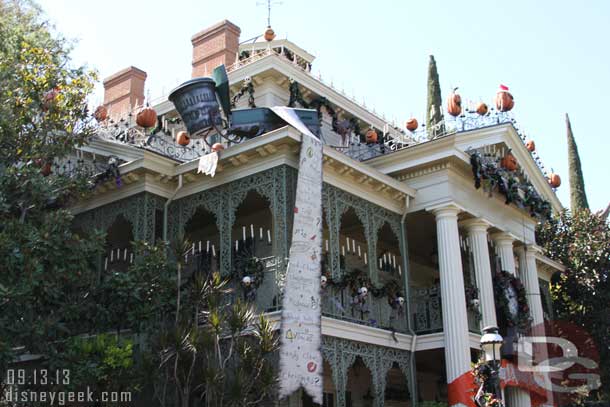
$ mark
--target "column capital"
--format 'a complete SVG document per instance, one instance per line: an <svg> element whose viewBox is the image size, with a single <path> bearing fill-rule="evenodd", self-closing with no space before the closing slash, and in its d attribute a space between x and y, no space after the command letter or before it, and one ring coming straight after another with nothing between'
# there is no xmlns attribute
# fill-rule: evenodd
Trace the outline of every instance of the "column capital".
<svg viewBox="0 0 610 407"><path fill-rule="evenodd" d="M426 209L431 212L435 215L437 219L441 218L450 217L457 217L458 214L464 210L460 207L451 203L446 205L436 207L428 208Z"/></svg>
<svg viewBox="0 0 610 407"><path fill-rule="evenodd" d="M511 234L504 232L498 232L490 235L491 238L497 246L512 246L515 239Z"/></svg>
<svg viewBox="0 0 610 407"><path fill-rule="evenodd" d="M543 252L542 248L540 246L533 244L524 244L517 247L516 251L518 255L525 255L526 257L530 257L530 256L534 257L539 254L542 254Z"/></svg>
<svg viewBox="0 0 610 407"><path fill-rule="evenodd" d="M465 228L470 232L480 231L481 232L485 232L492 226L491 223L482 218L475 218L471 219L464 220L459 222L459 226Z"/></svg>

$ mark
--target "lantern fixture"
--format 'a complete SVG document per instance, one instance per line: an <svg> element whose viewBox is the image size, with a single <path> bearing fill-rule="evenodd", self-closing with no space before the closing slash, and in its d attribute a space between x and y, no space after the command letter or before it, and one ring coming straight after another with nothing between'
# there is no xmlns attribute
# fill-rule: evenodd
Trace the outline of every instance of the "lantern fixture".
<svg viewBox="0 0 610 407"><path fill-rule="evenodd" d="M501 354L500 350L503 343L503 338L498 331L498 327L494 326L488 326L483 329L483 335L481 336L480 343L486 362L499 362L501 358Z"/></svg>

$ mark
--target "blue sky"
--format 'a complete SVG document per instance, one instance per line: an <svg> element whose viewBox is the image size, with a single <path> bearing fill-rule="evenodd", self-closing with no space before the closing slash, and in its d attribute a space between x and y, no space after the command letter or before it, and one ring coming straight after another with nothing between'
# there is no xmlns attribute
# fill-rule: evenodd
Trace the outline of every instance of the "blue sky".
<svg viewBox="0 0 610 407"><path fill-rule="evenodd" d="M515 98L515 114L519 124L535 142L544 164L562 176L563 184L557 192L564 205L569 205L566 138L564 114L569 113L582 160L587 193L592 209L601 209L610 202L607 181L610 171L610 132L606 123L610 106L606 105L610 91L610 1L533 1L529 0L456 2L446 0L392 1L388 0L362 1L283 0L282 4L273 7L271 23L279 38L287 38L316 56L312 70L375 110L401 122L413 115L422 121L426 107L426 87L428 54L435 54L444 98L454 86L459 86L463 99L492 101L499 83L508 85ZM74 0L39 0L58 31L75 40L74 60L97 69L101 79L131 64L148 72L147 87L153 100L191 76L191 35L225 18L241 27L243 40L261 34L266 27L266 6L257 6L257 0L92 1ZM93 102L102 100L101 84Z"/></svg>

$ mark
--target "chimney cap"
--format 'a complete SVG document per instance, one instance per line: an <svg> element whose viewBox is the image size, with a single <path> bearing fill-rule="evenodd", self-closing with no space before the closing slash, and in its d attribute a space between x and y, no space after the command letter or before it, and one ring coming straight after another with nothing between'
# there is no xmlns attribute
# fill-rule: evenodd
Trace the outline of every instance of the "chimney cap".
<svg viewBox="0 0 610 407"><path fill-rule="evenodd" d="M241 29L235 24L226 19L225 19L217 23L198 32L191 37L191 42L195 42L203 38L211 35L222 30L224 28L234 31L238 36L241 32Z"/></svg>
<svg viewBox="0 0 610 407"><path fill-rule="evenodd" d="M117 82L124 79L128 77L139 77L144 80L148 77L146 72L134 66L130 66L123 69L103 79L103 83L106 88L111 82Z"/></svg>

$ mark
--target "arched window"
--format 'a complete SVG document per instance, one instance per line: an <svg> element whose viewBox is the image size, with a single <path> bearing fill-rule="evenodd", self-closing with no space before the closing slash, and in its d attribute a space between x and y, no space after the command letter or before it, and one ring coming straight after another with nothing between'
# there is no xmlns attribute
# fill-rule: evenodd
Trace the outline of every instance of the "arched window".
<svg viewBox="0 0 610 407"><path fill-rule="evenodd" d="M119 215L107 230L105 253L103 261L103 272L122 272L126 271L132 262L133 264L134 256L132 243L134 239L132 224L121 215Z"/></svg>

